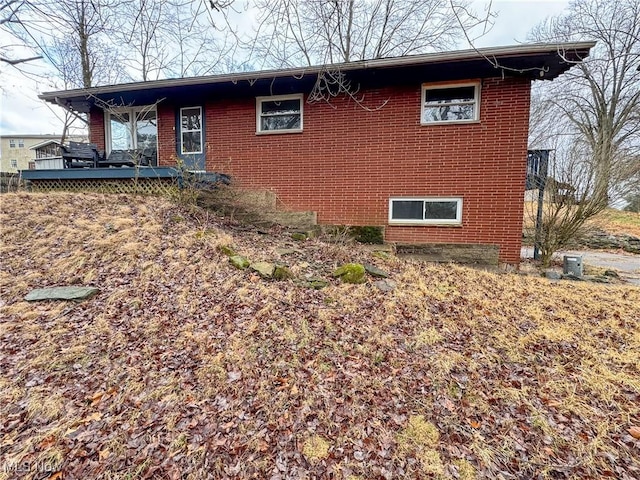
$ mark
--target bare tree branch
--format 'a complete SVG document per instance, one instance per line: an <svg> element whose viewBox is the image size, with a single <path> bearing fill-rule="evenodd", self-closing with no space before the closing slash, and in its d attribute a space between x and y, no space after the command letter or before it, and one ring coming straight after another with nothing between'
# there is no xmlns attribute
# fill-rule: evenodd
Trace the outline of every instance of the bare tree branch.
<svg viewBox="0 0 640 480"><path fill-rule="evenodd" d="M569 11L564 15L549 19L532 31L530 38L536 41L563 42L588 39L598 41L590 56L549 84L538 84L533 88L530 128L530 143L537 148L552 148L556 154L550 173L551 185L561 185L572 191L568 198L559 198L551 192L544 209L543 233L541 242L543 263L549 261L554 251L565 246L583 231L587 220L598 213L609 204L626 196L636 188L640 175L640 74L637 68L640 63L640 3L636 0L578 0L571 3Z"/></svg>
<svg viewBox="0 0 640 480"><path fill-rule="evenodd" d="M8 64L14 66L19 64L36 60L44 58L41 56L34 56L34 57L19 59L14 60L3 57L0 57L0 61Z"/></svg>

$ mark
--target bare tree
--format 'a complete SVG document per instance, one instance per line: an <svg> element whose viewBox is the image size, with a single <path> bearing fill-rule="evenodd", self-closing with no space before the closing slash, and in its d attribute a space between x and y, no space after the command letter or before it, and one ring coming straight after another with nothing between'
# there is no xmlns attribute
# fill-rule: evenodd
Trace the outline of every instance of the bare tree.
<svg viewBox="0 0 640 480"><path fill-rule="evenodd" d="M579 238L587 229L587 220L605 209L611 201L623 197L640 174L640 52L640 2L636 0L578 0L571 3L567 14L547 20L532 32L531 38L535 40L556 42L590 39L599 41L590 56L550 84L539 84L533 89L530 123L530 144L535 148L548 148L554 150L554 161L550 167L540 233L537 239L543 265L548 265L554 252ZM530 219L536 216L530 209L526 214Z"/></svg>
<svg viewBox="0 0 640 480"><path fill-rule="evenodd" d="M556 118L556 125L566 121L570 132L586 145L585 155L589 157L595 173L592 196L619 197L628 180L639 171L638 156L640 149L640 2L636 0L574 0L566 14L548 20L533 31L531 36L533 40L556 42L587 39L598 41L590 57L579 63L550 85L539 86L547 114Z"/></svg>
<svg viewBox="0 0 640 480"><path fill-rule="evenodd" d="M201 0L128 0L118 11L120 29L118 36L127 47L122 59L128 73L133 79L146 81L160 78L202 75L224 70L224 64L221 60L237 46L236 37L227 30L224 35L218 35L223 25L226 30L229 26L225 23L227 3L206 4Z"/></svg>
<svg viewBox="0 0 640 480"><path fill-rule="evenodd" d="M121 5L120 0L104 0L97 2L90 0L57 0L43 6L42 12L68 36L79 57L82 77L82 87L87 88L103 83L109 83L119 74L111 75L112 69L100 70L102 68L112 66L117 70L117 65L109 62L111 56L107 53L117 48L107 40L113 26L112 22L115 17L115 13Z"/></svg>
<svg viewBox="0 0 640 480"><path fill-rule="evenodd" d="M168 75L176 77L198 76L237 70L234 58L239 46L238 32L228 21L228 14L232 9L233 0L214 2L171 0L170 5L170 12L171 21L165 39L174 46L174 55L168 69Z"/></svg>
<svg viewBox="0 0 640 480"><path fill-rule="evenodd" d="M532 237L539 250L540 260L544 267L549 265L555 252L578 240L590 231L588 220L607 208L607 197L597 193L597 171L592 168L589 145L573 134L565 123L564 129L554 125L554 118L548 116L539 104L532 109L532 118L540 116L532 122L532 137L541 143L531 143L535 147L542 145L551 152L546 177L538 179L537 187L544 189L542 206L536 202L536 198L525 198L525 233ZM548 135L549 129L554 129L554 135Z"/></svg>
<svg viewBox="0 0 640 480"><path fill-rule="evenodd" d="M23 21L20 15L20 10L25 11L26 0L6 0L0 4L0 29L12 36L14 27L21 25ZM21 56L14 58L10 53L12 45L0 45L0 62L14 66L43 58L39 55L35 55L27 57Z"/></svg>
<svg viewBox="0 0 640 480"><path fill-rule="evenodd" d="M165 27L174 24L170 21L169 10L170 2L166 0L130 0L119 9L118 14L121 19L118 35L129 48L127 53L122 60L132 75L138 77L143 81L159 79L167 67L172 55L171 51L175 46L164 39Z"/></svg>
<svg viewBox="0 0 640 480"><path fill-rule="evenodd" d="M471 25L466 13L467 1L455 1L455 7L460 7L458 19L455 15L449 2L438 0L331 0L327 1L303 0L285 0L277 2L266 0L255 0L255 8L259 11L256 35L250 44L251 58L261 58L266 66L278 68L292 66L345 62L421 53L442 50L453 46L462 33L462 29Z"/></svg>

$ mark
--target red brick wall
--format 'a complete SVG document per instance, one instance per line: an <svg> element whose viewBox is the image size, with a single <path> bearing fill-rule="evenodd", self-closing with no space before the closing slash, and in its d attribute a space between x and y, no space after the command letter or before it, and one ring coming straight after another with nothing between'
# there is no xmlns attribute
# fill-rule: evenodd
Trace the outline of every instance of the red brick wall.
<svg viewBox="0 0 640 480"><path fill-rule="evenodd" d="M239 100L211 99L205 105L207 170L231 174L235 183L244 188L272 190L287 209L317 211L320 224L386 225L388 220L388 199L397 196L463 196L462 226L386 226L385 236L388 241L420 243L478 243L499 245L501 262L519 263L522 226L522 208L526 162L530 84L528 79L495 79L482 80L480 121L472 124L420 125L421 86L361 92L366 106L375 107L387 102L383 109L367 111L345 98L332 99L331 105L324 103L304 104L304 133L256 135L256 107L254 98ZM173 164L176 150L175 109L171 104L159 104L159 156L161 165Z"/></svg>
<svg viewBox="0 0 640 480"><path fill-rule="evenodd" d="M157 108L158 134L158 166L175 166L177 157L176 140L176 109L172 104L160 102Z"/></svg>
<svg viewBox="0 0 640 480"><path fill-rule="evenodd" d="M462 227L414 226L387 226L385 234L388 241L408 242L479 243L500 245L500 260L518 264L520 257L523 200L527 145L530 83L521 79L491 79L482 81L480 123L420 126L421 87L365 92L365 105L372 107L388 102L382 109L370 113L346 99L333 99L331 105L320 103L304 104L304 132L298 134L256 135L255 98L241 102L213 101L206 105L207 135L207 170L227 172L243 187L271 189L285 206L293 210L315 210L321 224L386 225L388 220L388 199L395 196L463 196Z"/></svg>
<svg viewBox="0 0 640 480"><path fill-rule="evenodd" d="M89 117L89 138L91 143L96 143L98 150L105 151L105 136L104 115L103 110L94 107L90 110Z"/></svg>

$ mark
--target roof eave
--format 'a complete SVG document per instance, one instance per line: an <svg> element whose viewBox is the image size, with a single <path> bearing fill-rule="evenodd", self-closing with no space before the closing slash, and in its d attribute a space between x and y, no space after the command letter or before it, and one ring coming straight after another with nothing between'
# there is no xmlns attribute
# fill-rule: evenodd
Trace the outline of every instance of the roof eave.
<svg viewBox="0 0 640 480"><path fill-rule="evenodd" d="M124 92L129 92L154 88L165 88L222 83L229 82L233 83L245 80L258 80L269 78L299 77L317 74L328 69L344 71L364 70L376 68L384 69L389 68L460 61L471 61L485 58L490 61L521 56L528 56L547 52L551 53L554 48L560 53L569 52L584 52L584 57L588 56L589 50L595 46L596 41L549 44L535 44L499 47L493 47L399 57L357 61L353 62L274 70L269 70L184 78L129 83L41 93L38 97L43 100L57 104L66 99Z"/></svg>

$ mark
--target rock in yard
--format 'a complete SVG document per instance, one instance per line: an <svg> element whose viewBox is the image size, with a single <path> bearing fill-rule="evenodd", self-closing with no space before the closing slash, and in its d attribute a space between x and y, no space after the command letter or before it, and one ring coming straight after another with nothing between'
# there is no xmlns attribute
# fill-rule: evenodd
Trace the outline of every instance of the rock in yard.
<svg viewBox="0 0 640 480"><path fill-rule="evenodd" d="M228 245L218 245L218 250L225 255L229 256L233 256L237 254L235 252L233 248L234 247L232 247Z"/></svg>
<svg viewBox="0 0 640 480"><path fill-rule="evenodd" d="M83 300L89 298L99 292L99 288L91 287L65 286L61 287L54 287L31 290L25 297L25 301L61 300Z"/></svg>
<svg viewBox="0 0 640 480"><path fill-rule="evenodd" d="M388 278L389 274L375 266L370 264L364 264L364 269L365 267L366 272L375 277L384 278Z"/></svg>
<svg viewBox="0 0 640 480"><path fill-rule="evenodd" d="M306 285L307 286L314 289L319 290L328 286L329 282L323 279L319 278L312 278L307 280Z"/></svg>
<svg viewBox="0 0 640 480"><path fill-rule="evenodd" d="M548 270L546 271L545 272L545 276L547 279L554 280L560 280L562 276L559 272L552 270Z"/></svg>
<svg viewBox="0 0 640 480"><path fill-rule="evenodd" d="M300 232L296 232L291 234L291 238L294 240L299 241L304 241L308 239L308 235L305 233Z"/></svg>
<svg viewBox="0 0 640 480"><path fill-rule="evenodd" d="M243 270L244 269L248 268L250 263L245 257L238 255L233 255L229 257L229 261L235 268Z"/></svg>
<svg viewBox="0 0 640 480"><path fill-rule="evenodd" d="M332 274L333 277L338 277L344 283L351 283L353 284L364 283L365 279L365 268L363 265L356 263L350 263L342 266L336 269Z"/></svg>
<svg viewBox="0 0 640 480"><path fill-rule="evenodd" d="M276 265L274 270L272 276L275 280L285 280L293 278L294 275L288 267L281 265Z"/></svg>
<svg viewBox="0 0 640 480"><path fill-rule="evenodd" d="M397 285L395 281L387 279L388 280L379 280L374 282L374 285L379 289L384 292L389 292L393 291L396 287Z"/></svg>
<svg viewBox="0 0 640 480"><path fill-rule="evenodd" d="M257 272L261 277L265 279L269 279L273 277L275 266L274 264L266 262L255 262L250 265L251 270Z"/></svg>

